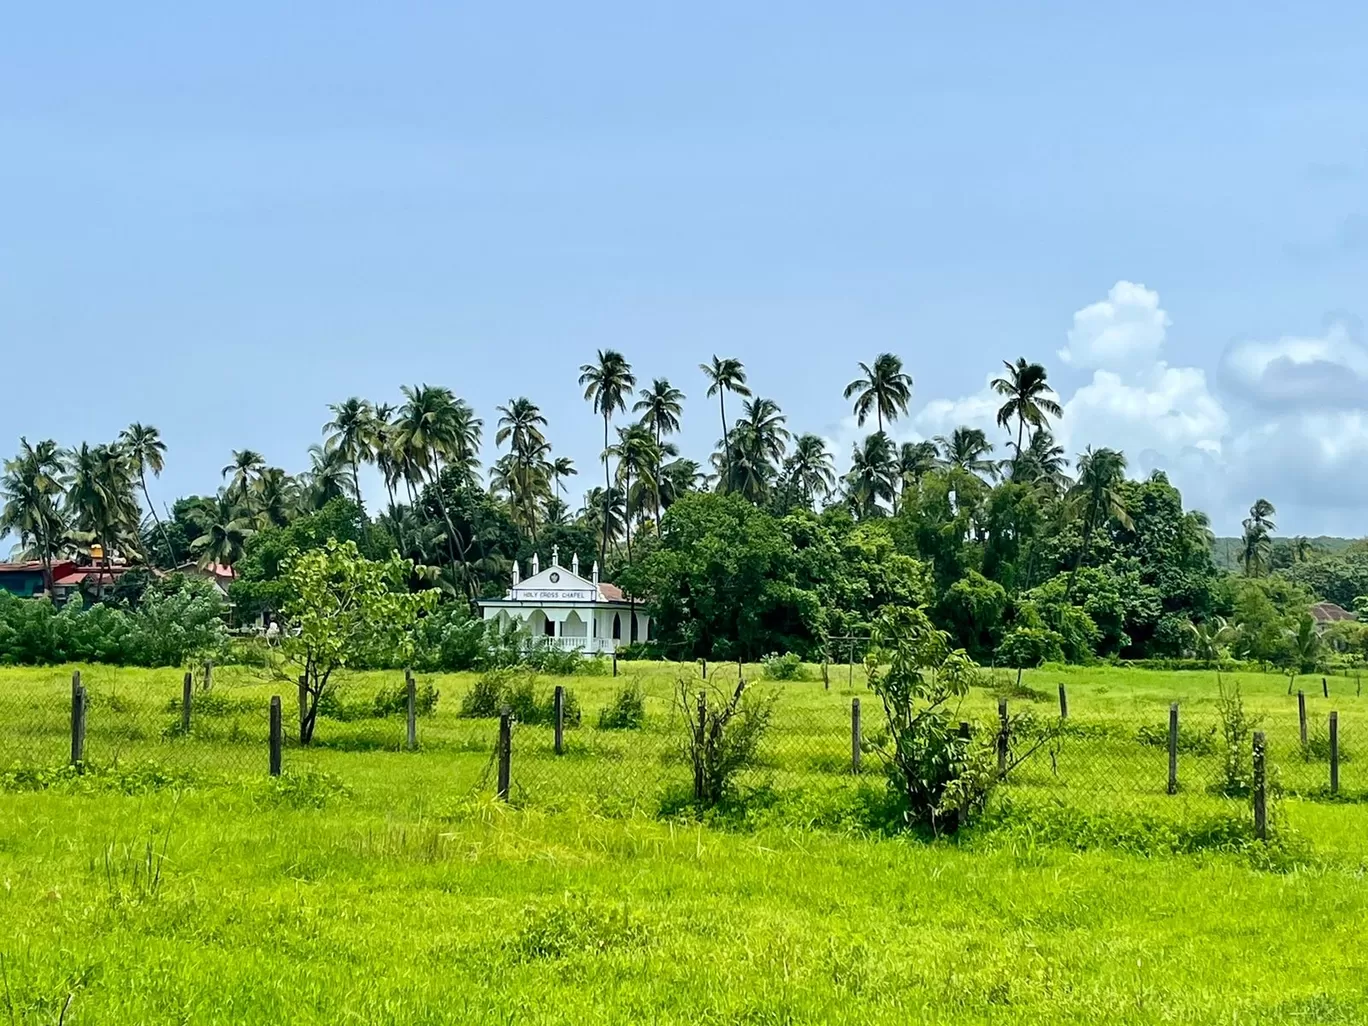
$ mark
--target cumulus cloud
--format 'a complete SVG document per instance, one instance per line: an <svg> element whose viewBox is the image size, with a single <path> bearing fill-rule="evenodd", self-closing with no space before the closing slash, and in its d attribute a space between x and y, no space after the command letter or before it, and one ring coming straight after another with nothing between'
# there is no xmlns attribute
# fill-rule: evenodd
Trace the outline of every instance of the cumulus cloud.
<svg viewBox="0 0 1368 1026"><path fill-rule="evenodd" d="M1065 363L1080 368L1122 369L1143 365L1156 357L1164 342L1170 321L1166 312L1160 307L1158 293L1142 285L1123 280L1113 286L1105 299L1085 307L1074 314L1072 327L1068 334L1068 344L1057 353Z"/></svg>
<svg viewBox="0 0 1368 1026"><path fill-rule="evenodd" d="M1222 379L1237 396L1263 406L1281 408L1298 408L1316 411L1331 407L1346 409L1363 408L1368 401L1368 349L1356 339L1350 325L1337 320L1319 337L1285 336L1274 341L1244 340L1233 343L1226 349L1221 362Z"/></svg>

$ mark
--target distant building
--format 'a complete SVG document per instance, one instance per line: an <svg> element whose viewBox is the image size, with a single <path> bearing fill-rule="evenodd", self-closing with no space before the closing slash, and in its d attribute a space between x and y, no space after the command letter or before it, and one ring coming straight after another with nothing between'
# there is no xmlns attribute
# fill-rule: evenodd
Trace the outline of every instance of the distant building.
<svg viewBox="0 0 1368 1026"><path fill-rule="evenodd" d="M484 620L497 622L502 628L519 621L530 634L532 641L587 653L611 653L628 643L648 640L649 618L639 604L629 601L618 586L599 582L599 568L595 562L589 579L580 576L578 555L574 556L570 568L560 567L558 550L553 547L551 565L542 571L537 555L533 557L530 577L521 580L521 566L514 562L512 586L503 599L483 600L479 602Z"/></svg>
<svg viewBox="0 0 1368 1026"><path fill-rule="evenodd" d="M45 589L43 564L38 560L12 563L0 563L0 590L24 598L33 597L43 594ZM75 562L69 561L57 561L52 564L53 582L72 573L76 568Z"/></svg>
<svg viewBox="0 0 1368 1026"><path fill-rule="evenodd" d="M123 575L137 568L126 563L112 563L108 566L96 565L70 566L70 571L61 577L55 577L53 587L53 600L59 604L66 601L72 594L78 592L88 601L103 601L111 596L118 581Z"/></svg>
<svg viewBox="0 0 1368 1026"><path fill-rule="evenodd" d="M226 565L212 564L201 566L193 561L177 567L177 572L189 576L198 577L210 581L221 595L226 598L228 593L228 588L235 578L235 574L232 568Z"/></svg>
<svg viewBox="0 0 1368 1026"><path fill-rule="evenodd" d="M1310 607L1310 611L1318 626L1324 628L1334 623L1347 620L1351 621L1357 618L1354 613L1332 602L1317 602Z"/></svg>

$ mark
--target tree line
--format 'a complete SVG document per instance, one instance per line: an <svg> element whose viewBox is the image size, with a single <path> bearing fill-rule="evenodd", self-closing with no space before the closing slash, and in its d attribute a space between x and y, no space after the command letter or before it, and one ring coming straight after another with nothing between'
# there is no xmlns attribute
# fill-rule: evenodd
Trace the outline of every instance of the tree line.
<svg viewBox="0 0 1368 1026"><path fill-rule="evenodd" d="M232 453L215 494L183 497L159 514L146 485L164 470L167 448L155 426L133 423L112 442L66 447L23 439L0 480L0 528L18 537L20 554L50 568L59 557L108 564L115 556L168 569L190 562L231 568L235 601L248 612L280 608L272 586L287 551L350 539L375 559L397 553L415 564L410 587L436 590L458 608L507 588L513 561L557 548L624 584L656 613L658 647L673 654L756 657L781 648L814 654L834 636L858 636L885 600L921 604L975 656L1022 660L1106 656L1176 656L1195 651L1194 625L1236 615L1240 587L1215 569L1208 518L1188 509L1162 473L1134 482L1122 451L1089 445L1070 462L1050 429L1063 412L1042 365L1020 357L992 381L1005 440L1000 449L981 429L965 426L933 439L896 444L889 430L909 409L915 384L896 354L880 353L843 389L858 426L873 428L852 447L849 472L838 476L828 443L816 433L795 433L777 402L753 391L742 361L716 356L699 366L704 399L716 401L717 440L703 461L681 454L677 441L688 396L663 376L642 384L623 353L603 349L579 370L584 399L602 427L601 478L572 510L566 485L580 469L553 447L548 419L528 396L514 397L494 410L495 462L481 466L486 423L467 402L442 385L405 386L396 405L354 397L333 405L306 472L292 476L246 447ZM1260 498L1245 523L1240 561L1248 583L1272 575L1274 507ZM386 491L384 508L371 517L361 505L361 467L377 468ZM1307 574L1292 597L1276 595L1288 618L1302 614L1315 578Z"/></svg>

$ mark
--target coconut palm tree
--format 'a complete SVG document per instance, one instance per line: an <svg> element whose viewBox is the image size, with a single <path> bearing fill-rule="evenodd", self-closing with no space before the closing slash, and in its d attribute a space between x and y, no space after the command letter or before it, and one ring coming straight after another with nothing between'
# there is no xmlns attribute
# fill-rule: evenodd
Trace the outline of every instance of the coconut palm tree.
<svg viewBox="0 0 1368 1026"><path fill-rule="evenodd" d="M1060 417L1064 412L1047 382L1047 372L1041 364L1029 362L1022 356L1014 364L1004 361L1007 372L1005 376L993 379L990 386L1006 400L997 412L996 423L1006 429L1014 419L1017 423L1015 459L1019 460L1022 455L1021 448L1027 424L1036 429L1045 428L1048 417Z"/></svg>
<svg viewBox="0 0 1368 1026"><path fill-rule="evenodd" d="M525 397L510 399L508 404L495 408L500 415L495 436L496 445L502 445L506 442L511 442L511 451L528 450L547 442L541 429L549 423L538 406Z"/></svg>
<svg viewBox="0 0 1368 1026"><path fill-rule="evenodd" d="M241 499L266 466L265 458L258 452L248 449L233 451L231 462L222 468L221 476L225 478L232 476L228 486L230 492Z"/></svg>
<svg viewBox="0 0 1368 1026"><path fill-rule="evenodd" d="M895 482L897 474L897 462L894 447L887 434L882 431L875 431L853 447L852 464L845 477L846 496L859 517L870 517L884 515L878 500L893 501L895 494Z"/></svg>
<svg viewBox="0 0 1368 1026"><path fill-rule="evenodd" d="M624 531L625 517L625 500L621 490L614 488L606 490L600 487L593 487L586 492L583 507L580 513L580 522L588 531L601 537L601 551L606 552L607 545L610 541L615 549Z"/></svg>
<svg viewBox="0 0 1368 1026"><path fill-rule="evenodd" d="M744 420L752 440L758 451L768 462L777 467L782 462L791 433L786 427L786 417L775 401L757 396L743 404Z"/></svg>
<svg viewBox="0 0 1368 1026"><path fill-rule="evenodd" d="M735 358L719 358L714 354L710 364L702 364L698 366L710 383L706 393L707 397L718 396L722 427L723 474L727 474L726 462L729 450L727 422L725 412L725 394L729 392L742 397L748 397L751 393L746 383L746 374L743 364Z"/></svg>
<svg viewBox="0 0 1368 1026"><path fill-rule="evenodd" d="M1125 478L1126 460L1121 452L1106 447L1095 449L1088 447L1077 459L1078 479L1066 495L1074 510L1081 510L1084 520L1084 528L1066 589L1066 597L1071 596L1076 576L1098 523L1108 518L1114 519L1129 531L1133 527L1121 488Z"/></svg>
<svg viewBox="0 0 1368 1026"><path fill-rule="evenodd" d="M13 533L19 537L20 544L31 550L42 564L45 590L52 594L52 561L60 550L66 526L61 507L64 455L54 440L44 440L33 446L22 436L18 456L5 462L0 484L0 496L6 501L0 512L0 534Z"/></svg>
<svg viewBox="0 0 1368 1026"><path fill-rule="evenodd" d="M135 471L147 507L170 558L173 551L169 538L150 498L146 482L146 473L150 470L158 478L164 467L164 458L167 448L156 427L134 422L119 435L119 442Z"/></svg>
<svg viewBox="0 0 1368 1026"><path fill-rule="evenodd" d="M463 406L447 387L423 385L401 387L405 399L394 426L396 458L416 504L416 486L423 483L431 485L430 491L446 526L446 543L451 564L454 568L458 562L456 532L439 482L443 456L457 456L468 447L469 438L459 438L463 431L469 433L472 427L459 407Z"/></svg>
<svg viewBox="0 0 1368 1026"><path fill-rule="evenodd" d="M67 453L66 505L74 528L100 545L102 569L108 571L116 545L126 555L139 555L136 549L140 516L134 492L132 465L123 450L116 445L101 444L92 447L83 443Z"/></svg>
<svg viewBox="0 0 1368 1026"><path fill-rule="evenodd" d="M1292 542L1292 554L1294 563L1301 563L1308 562L1317 551L1317 547L1306 536L1296 536Z"/></svg>
<svg viewBox="0 0 1368 1026"><path fill-rule="evenodd" d="M249 493L244 511L256 531L287 526L300 504L297 482L279 467L267 467L261 473Z"/></svg>
<svg viewBox="0 0 1368 1026"><path fill-rule="evenodd" d="M359 464L364 461L368 462L375 457L373 442L375 434L375 409L369 401L356 397L351 397L338 404L330 404L328 408L334 416L324 427L325 432L331 432L325 439L326 444L340 451L342 459L351 466L352 473L352 493L358 503L360 502L359 476Z"/></svg>
<svg viewBox="0 0 1368 1026"><path fill-rule="evenodd" d="M351 464L343 448L329 444L321 445L314 444L307 451L312 465L306 476L307 483L305 489L307 500L311 508L319 509L332 499L343 497L358 500L354 489L355 480L350 474Z"/></svg>
<svg viewBox="0 0 1368 1026"><path fill-rule="evenodd" d="M955 429L949 437L937 436L934 441L940 446L945 465L962 469L974 474L995 477L998 472L998 463L987 458L994 448L980 428L960 427Z"/></svg>
<svg viewBox="0 0 1368 1026"><path fill-rule="evenodd" d="M1192 636L1193 651L1196 658L1202 660L1209 666L1215 665L1220 657L1221 648L1233 639L1235 632L1228 624L1225 618L1220 616L1213 616L1210 620L1200 623L1192 622L1187 625Z"/></svg>
<svg viewBox="0 0 1368 1026"><path fill-rule="evenodd" d="M701 489L704 476L698 463L689 458L677 458L661 465L658 482L658 491L662 508L667 510L679 497Z"/></svg>
<svg viewBox="0 0 1368 1026"><path fill-rule="evenodd" d="M880 353L871 365L860 362L862 376L849 383L842 392L845 399L855 398L854 409L858 426L864 425L871 410L876 414L878 431L883 432L885 420L892 422L908 409L912 395L913 383L912 377L904 372L901 359L892 353Z"/></svg>
<svg viewBox="0 0 1368 1026"><path fill-rule="evenodd" d="M657 377L650 386L641 390L638 401L633 405L633 412L641 414L641 421L654 435L657 445L663 444L664 437L676 433L680 428L680 419L682 415L682 401L687 398L681 390L671 385L667 379Z"/></svg>
<svg viewBox="0 0 1368 1026"><path fill-rule="evenodd" d="M572 459L568 457L557 457L551 461L551 472L553 479L555 492L559 495L562 491L562 478L577 475L577 470Z"/></svg>
<svg viewBox="0 0 1368 1026"><path fill-rule="evenodd" d="M1014 443L1008 442L1016 454L1012 462L1012 480L1045 485L1055 494L1062 493L1072 483L1065 472L1066 464L1063 447L1057 444L1049 430L1042 427L1033 432L1024 450L1019 449Z"/></svg>
<svg viewBox="0 0 1368 1026"><path fill-rule="evenodd" d="M904 494L908 487L919 488L924 476L940 466L939 452L935 443L931 441L905 442L899 447L897 456L899 488L900 494Z"/></svg>
<svg viewBox="0 0 1368 1026"><path fill-rule="evenodd" d="M639 423L618 429L619 441L611 448L618 461L617 476L624 498L624 519L627 556L630 562L632 537L631 533L633 478L648 492L655 492L655 476L661 461L661 450L650 428L643 424Z"/></svg>
<svg viewBox="0 0 1368 1026"><path fill-rule="evenodd" d="M191 542L190 549L197 554L198 565L204 567L219 565L228 567L235 577L235 565L242 557L247 539L255 533L248 518L230 490L221 489L214 502L196 508L190 515L201 534ZM345 467L345 461L339 461L339 466Z"/></svg>
<svg viewBox="0 0 1368 1026"><path fill-rule="evenodd" d="M1243 532L1241 553L1240 557L1247 577L1262 576L1267 570L1271 559L1272 549L1271 532L1277 528L1273 518L1277 511L1268 500L1260 498L1251 506L1249 517L1242 522Z"/></svg>
<svg viewBox="0 0 1368 1026"><path fill-rule="evenodd" d="M812 508L817 500L830 494L835 485L835 472L833 460L824 439L817 435L806 433L797 438L792 453L784 463L784 476L788 489L800 496L805 507Z"/></svg>
<svg viewBox="0 0 1368 1026"><path fill-rule="evenodd" d="M581 365L579 383L585 389L584 398L591 403L594 412L603 417L604 431L603 463L605 478L605 486L602 497L606 503L610 500L612 485L608 465L610 445L609 438L609 424L613 414L626 411L626 401L632 394L636 381L629 364L622 354L614 350L598 350L597 363ZM600 563L606 562L608 532L604 531L602 535ZM609 512L605 506L603 520L606 524L610 519Z"/></svg>

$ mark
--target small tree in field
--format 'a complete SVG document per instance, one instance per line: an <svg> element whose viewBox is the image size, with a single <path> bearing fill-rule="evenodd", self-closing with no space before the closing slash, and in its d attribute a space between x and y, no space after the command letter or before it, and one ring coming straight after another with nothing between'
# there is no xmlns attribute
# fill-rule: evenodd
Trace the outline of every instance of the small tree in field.
<svg viewBox="0 0 1368 1026"><path fill-rule="evenodd" d="M282 642L283 659L294 671L293 680L302 683L308 698L300 726L300 742L307 745L312 739L320 701L334 680L334 674L370 654L383 653L400 666L411 663L415 641L414 634L420 614L435 607L437 595L434 591L410 593L407 586L414 564L397 556L381 561L364 559L353 541L339 542L333 538L322 548L290 554L283 567L287 598L283 611L289 627Z"/></svg>
<svg viewBox="0 0 1368 1026"><path fill-rule="evenodd" d="M886 716L887 733L872 745L885 761L889 786L901 803L906 824L928 826L937 833L954 831L964 817L981 807L997 777L991 748L962 734L949 706L965 696L979 669L962 649L952 649L949 634L936 628L919 607L886 607L871 625L871 647L866 659L870 686L881 699Z"/></svg>

